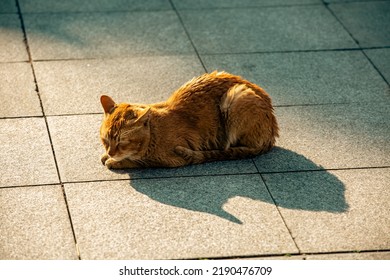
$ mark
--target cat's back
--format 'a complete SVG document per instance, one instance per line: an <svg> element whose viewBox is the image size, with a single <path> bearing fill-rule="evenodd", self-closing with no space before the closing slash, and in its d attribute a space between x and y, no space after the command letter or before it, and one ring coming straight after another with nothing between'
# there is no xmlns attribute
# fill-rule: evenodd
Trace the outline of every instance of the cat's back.
<svg viewBox="0 0 390 280"><path fill-rule="evenodd" d="M242 84L254 90L255 94L263 98L264 102L271 104L271 100L268 94L260 87L244 79L239 76L230 74L226 72L219 72L215 71L210 73L206 73L189 81L183 85L171 95L167 102L169 104L178 107L197 106L197 105L201 106L205 103L215 104L219 104L222 97L225 94L235 85Z"/></svg>
<svg viewBox="0 0 390 280"><path fill-rule="evenodd" d="M211 73L206 73L198 77L196 77L186 83L173 93L171 97L168 99L168 103L177 105L188 102L193 103L197 101L203 100L209 102L213 100L219 101L222 95L233 85L240 82L240 77L224 72L219 72L215 71Z"/></svg>

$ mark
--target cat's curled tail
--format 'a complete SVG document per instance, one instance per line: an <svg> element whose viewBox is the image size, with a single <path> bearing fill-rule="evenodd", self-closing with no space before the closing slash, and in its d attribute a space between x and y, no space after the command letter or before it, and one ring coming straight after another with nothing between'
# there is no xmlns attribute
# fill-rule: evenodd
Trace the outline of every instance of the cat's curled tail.
<svg viewBox="0 0 390 280"><path fill-rule="evenodd" d="M254 157L262 152L254 148L242 147L232 147L226 150L214 150L198 151L192 150L188 148L180 146L175 147L175 152L186 160L188 164L197 164L201 163L222 160L245 159L243 158Z"/></svg>

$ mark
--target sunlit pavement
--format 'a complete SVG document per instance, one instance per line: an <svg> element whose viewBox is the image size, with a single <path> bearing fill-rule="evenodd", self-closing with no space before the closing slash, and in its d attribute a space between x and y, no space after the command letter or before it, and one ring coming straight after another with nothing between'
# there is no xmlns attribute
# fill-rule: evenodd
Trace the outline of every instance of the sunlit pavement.
<svg viewBox="0 0 390 280"><path fill-rule="evenodd" d="M390 259L390 90L390 1L297 0L219 1L160 0L146 1L98 0L94 1L2 0L0 4L0 239L0 259L177 259L250 258L291 259ZM98 159L103 152L98 133L102 117L99 96L106 93L119 102L151 103L164 100L180 85L195 76L215 70L223 70L239 75L262 86L272 97L281 131L276 147L269 153L252 159L205 164L175 169L155 169L112 171L106 169Z"/></svg>

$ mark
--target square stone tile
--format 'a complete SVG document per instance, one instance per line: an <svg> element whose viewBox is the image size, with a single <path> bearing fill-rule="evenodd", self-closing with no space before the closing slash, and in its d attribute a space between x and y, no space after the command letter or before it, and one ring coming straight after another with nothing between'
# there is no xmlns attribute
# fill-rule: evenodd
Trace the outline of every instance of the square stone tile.
<svg viewBox="0 0 390 280"><path fill-rule="evenodd" d="M272 6L287 5L314 4L320 4L322 0L289 0L288 3L284 0L215 0L211 1L207 0L199 0L195 1L189 0L172 0L174 6L178 9L198 9L221 8L231 8L254 7Z"/></svg>
<svg viewBox="0 0 390 280"><path fill-rule="evenodd" d="M302 260L300 261L304 260L304 255L291 255L287 254L283 256L270 256L258 257L243 259L246 260L268 260L275 261L273 260L279 261L289 260L288 261Z"/></svg>
<svg viewBox="0 0 390 280"><path fill-rule="evenodd" d="M114 12L146 10L168 10L172 8L168 0L150 0L146 1L142 0L99 0L89 1L67 0L63 1L41 0L19 0L22 12L30 13L41 12L105 12L110 11Z"/></svg>
<svg viewBox="0 0 390 280"><path fill-rule="evenodd" d="M390 253L386 251L382 252L367 252L345 253L332 253L310 254L288 255L282 256L262 257L248 258L244 260L390 260Z"/></svg>
<svg viewBox="0 0 390 280"><path fill-rule="evenodd" d="M322 6L313 6L308 6L277 7L267 8L227 9L192 10L186 10L180 11L181 16L193 42L199 53L204 54L275 51L309 50L328 49L351 48L357 47L353 40L326 8Z"/></svg>
<svg viewBox="0 0 390 280"><path fill-rule="evenodd" d="M189 40L176 14L172 11L161 11L157 12L98 13L80 13L28 14L24 15L26 29L33 60L50 59L68 59L85 58L120 57L138 55L190 54L194 52Z"/></svg>
<svg viewBox="0 0 390 280"><path fill-rule="evenodd" d="M388 182L390 181L390 173L388 168L381 169L366 169L302 173L276 174L270 174L264 175L267 185L277 205L301 252L305 253L373 250L390 249L390 206ZM344 185L344 190L337 184L332 185L328 178L319 178L334 176ZM341 200L345 200L346 209L339 211L339 207L344 205ZM299 207L290 207L291 203ZM324 179L324 184L318 184Z"/></svg>
<svg viewBox="0 0 390 280"><path fill-rule="evenodd" d="M0 189L0 259L76 259L78 258L70 223L62 191L60 186L39 186L34 187L4 188Z"/></svg>
<svg viewBox="0 0 390 280"><path fill-rule="evenodd" d="M41 184L59 183L54 160L44 118L19 118L17 119L1 119L0 122L0 152L0 161L2 162L0 182L0 187L5 186L36 185Z"/></svg>
<svg viewBox="0 0 390 280"><path fill-rule="evenodd" d="M269 153L260 156L255 159L256 164L260 172L311 170L364 167L378 167L390 165L389 133L390 129L389 102L385 103L349 104L344 105L279 107L276 111L280 126L280 137L277 141L278 148L274 149Z"/></svg>
<svg viewBox="0 0 390 280"><path fill-rule="evenodd" d="M390 252L362 252L360 253L351 253L329 254L322 254L306 255L305 258L307 260L390 260Z"/></svg>
<svg viewBox="0 0 390 280"><path fill-rule="evenodd" d="M2 0L0 3L0 13L17 13L17 7L14 0Z"/></svg>
<svg viewBox="0 0 390 280"><path fill-rule="evenodd" d="M242 256L271 253L293 253L297 250L288 232L259 175L246 175L242 176L224 176L160 179L102 182L65 185L66 193L82 259L175 259Z"/></svg>
<svg viewBox="0 0 390 280"><path fill-rule="evenodd" d="M278 197L277 204L280 207L300 211L338 213L345 213L349 208L349 206L345 196L345 186L344 182L330 171L323 170L324 171L301 172L264 174L262 175L274 198Z"/></svg>
<svg viewBox="0 0 390 280"><path fill-rule="evenodd" d="M369 50L364 50L364 51L387 81L389 84L390 82L390 49L371 49Z"/></svg>
<svg viewBox="0 0 390 280"><path fill-rule="evenodd" d="M28 61L28 56L25 44L22 30L20 20L17 14L0 14L0 46L1 44L0 53L0 62L24 61Z"/></svg>
<svg viewBox="0 0 390 280"><path fill-rule="evenodd" d="M31 67L28 63L0 63L0 96L1 100L0 105L0 117L34 116L41 116L42 112L38 96L35 90L35 85Z"/></svg>
<svg viewBox="0 0 390 280"><path fill-rule="evenodd" d="M373 47L390 46L390 32L388 32L390 23L390 2L386 1L379 1L377 2L360 2L340 4L334 4L329 6L330 8L352 34L354 38L358 41L361 47Z"/></svg>
<svg viewBox="0 0 390 280"><path fill-rule="evenodd" d="M214 69L223 70L234 73L260 85L271 95L274 105L293 105L339 103L365 102L375 100L389 101L389 90L387 85L361 51L342 51L340 52L314 52L292 53L237 54L225 55L202 55L202 59L208 71L213 71Z"/></svg>
<svg viewBox="0 0 390 280"><path fill-rule="evenodd" d="M155 57L140 57L113 59L92 60L35 62L34 65L46 115L85 113L98 113L103 112L99 99L102 94L111 95L117 102L142 103L154 103L164 101L179 87L188 80L203 73L204 70L196 56L159 56Z"/></svg>
<svg viewBox="0 0 390 280"><path fill-rule="evenodd" d="M356 2L368 2L373 1L371 2L379 1L381 0L323 0L323 2L328 3L343 3L347 2L345 3ZM385 0L383 1L387 1L389 0Z"/></svg>
<svg viewBox="0 0 390 280"><path fill-rule="evenodd" d="M101 115L81 115L75 116L47 117L54 147L62 181L67 182L88 181L114 179L145 178L168 177L180 176L226 174L257 173L257 169L251 159L243 160L220 162L171 169L167 168L138 169L118 170L111 171L101 164L100 157L104 150L99 137L99 130L103 116Z"/></svg>

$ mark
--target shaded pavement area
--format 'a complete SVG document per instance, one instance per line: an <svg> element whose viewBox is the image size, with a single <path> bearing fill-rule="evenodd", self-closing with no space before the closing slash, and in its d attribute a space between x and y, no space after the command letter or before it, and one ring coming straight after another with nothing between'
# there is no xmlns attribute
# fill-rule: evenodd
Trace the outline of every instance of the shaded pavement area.
<svg viewBox="0 0 390 280"><path fill-rule="evenodd" d="M2 0L0 4L0 229L0 259L178 259L223 258L320 259L390 259L390 90L390 1L296 0L231 0L227 1L185 0L98 0L94 1ZM174 169L154 169L109 171L101 164L99 157L104 151L99 139L99 127L103 117L98 96L106 93L121 102L151 103L165 100L180 85L193 77L214 70L224 70L241 76L262 86L272 97L281 130L277 145L271 152L253 159L211 163Z"/></svg>

